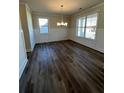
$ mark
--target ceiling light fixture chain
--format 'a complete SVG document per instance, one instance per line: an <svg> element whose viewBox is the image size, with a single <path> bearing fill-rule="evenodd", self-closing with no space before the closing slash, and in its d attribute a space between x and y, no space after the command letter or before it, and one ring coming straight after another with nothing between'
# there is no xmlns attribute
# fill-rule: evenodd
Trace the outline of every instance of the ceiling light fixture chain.
<svg viewBox="0 0 124 93"><path fill-rule="evenodd" d="M62 18L62 19L61 19L63 23L63 6L64 5L61 5L61 9L62 13L61 11L62 15L61 14Z"/></svg>

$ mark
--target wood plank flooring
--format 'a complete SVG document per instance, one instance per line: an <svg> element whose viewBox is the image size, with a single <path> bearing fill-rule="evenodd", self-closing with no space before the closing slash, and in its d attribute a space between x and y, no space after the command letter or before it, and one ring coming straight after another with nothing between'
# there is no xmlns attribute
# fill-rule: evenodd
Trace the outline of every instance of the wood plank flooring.
<svg viewBox="0 0 124 93"><path fill-rule="evenodd" d="M30 60L29 61L24 73L21 79L20 80L19 89L19 93L104 93L104 56L103 54L91 49L77 43L67 40L69 41L64 41L51 43L37 44L34 49L33 53Z"/></svg>

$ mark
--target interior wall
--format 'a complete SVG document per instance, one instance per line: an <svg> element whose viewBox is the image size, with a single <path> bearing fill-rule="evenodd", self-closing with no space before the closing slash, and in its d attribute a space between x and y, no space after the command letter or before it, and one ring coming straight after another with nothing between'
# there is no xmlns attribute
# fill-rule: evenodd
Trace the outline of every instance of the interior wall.
<svg viewBox="0 0 124 93"><path fill-rule="evenodd" d="M20 78L27 63L27 58L26 51L24 38L23 31L21 26L21 22L20 20L19 27L19 78Z"/></svg>
<svg viewBox="0 0 124 93"><path fill-rule="evenodd" d="M30 42L31 46L31 50L33 50L35 44L35 40L33 28L32 17L30 9L27 4L26 7L27 20L29 33Z"/></svg>
<svg viewBox="0 0 124 93"><path fill-rule="evenodd" d="M26 8L26 7L24 3L20 3L19 6L20 17L21 21L22 27L24 34L25 41L26 51L29 51L31 48L30 42L28 41L30 41L28 28L27 21Z"/></svg>
<svg viewBox="0 0 124 93"><path fill-rule="evenodd" d="M27 52L31 52L33 50L35 43L34 33L33 28L32 21L32 17L30 9L27 4L23 3L20 3L19 6L20 17L21 21L22 27L24 34L25 41L26 49Z"/></svg>
<svg viewBox="0 0 124 93"><path fill-rule="evenodd" d="M61 21L61 16L59 15L53 15L47 14L37 13L33 13L33 22L35 34L36 39L36 43L50 42L54 41L65 40L69 39L68 38L69 24L68 26L68 27L57 27L57 22L60 21ZM48 18L49 24L48 22L49 27L49 31L48 34L41 34L40 31L38 22L38 18ZM66 21L69 23L70 19L69 21L70 18L66 16L66 17L63 18L65 22Z"/></svg>
<svg viewBox="0 0 124 93"><path fill-rule="evenodd" d="M71 22L69 34L69 39L70 39L74 41L89 47L99 51L102 52L104 52L104 3L100 3L102 4L99 4L90 8L86 9L79 13L77 13L71 16ZM91 14L92 14L94 13L98 13L98 20L96 34L96 39L94 40L84 38L78 37L76 35L76 21L78 17L79 19L79 17Z"/></svg>

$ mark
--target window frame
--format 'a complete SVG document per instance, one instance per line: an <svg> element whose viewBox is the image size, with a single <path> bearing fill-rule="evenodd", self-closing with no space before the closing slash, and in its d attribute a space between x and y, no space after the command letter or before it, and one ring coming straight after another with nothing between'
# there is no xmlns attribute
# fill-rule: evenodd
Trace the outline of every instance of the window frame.
<svg viewBox="0 0 124 93"><path fill-rule="evenodd" d="M39 33L42 34L48 34L49 32L49 18L45 17L40 17L39 16L38 21ZM48 32L46 33L42 33L39 25L39 19L47 19L48 21L48 27L47 25L48 28Z"/></svg>
<svg viewBox="0 0 124 93"><path fill-rule="evenodd" d="M76 37L81 38L87 39L95 41L96 39L97 31L98 27L97 29L98 23L98 17L99 19L98 14L96 11L95 13L91 13L83 16L78 17L76 20ZM97 16L96 25L95 38L94 39L90 38L88 38L86 37L86 33L87 21L87 16L94 15L96 14ZM85 20L85 25L84 32L84 36L78 36L78 33L77 35L78 31L78 21L81 17L82 19L84 16Z"/></svg>

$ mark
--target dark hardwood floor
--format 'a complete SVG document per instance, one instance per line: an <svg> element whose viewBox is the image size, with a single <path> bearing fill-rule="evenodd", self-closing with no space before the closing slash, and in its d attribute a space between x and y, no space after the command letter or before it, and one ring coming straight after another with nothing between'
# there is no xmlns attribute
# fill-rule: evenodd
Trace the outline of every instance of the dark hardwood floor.
<svg viewBox="0 0 124 93"><path fill-rule="evenodd" d="M19 87L20 87L19 90L20 93L104 93L104 54L101 53L86 47L77 43L67 40L69 41L64 41L51 43L37 44L34 49L33 54L32 54L27 66L19 82L20 82Z"/></svg>

